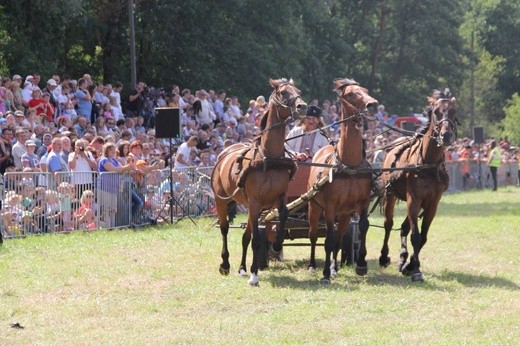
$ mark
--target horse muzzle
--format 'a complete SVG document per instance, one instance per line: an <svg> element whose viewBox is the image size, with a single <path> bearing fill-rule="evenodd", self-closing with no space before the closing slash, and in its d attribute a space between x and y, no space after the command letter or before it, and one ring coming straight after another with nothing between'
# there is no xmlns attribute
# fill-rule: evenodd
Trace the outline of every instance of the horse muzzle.
<svg viewBox="0 0 520 346"><path fill-rule="evenodd" d="M455 142L456 136L451 132L444 132L446 133L442 134L441 135L442 140L441 141L443 146L446 147L450 146Z"/></svg>
<svg viewBox="0 0 520 346"><path fill-rule="evenodd" d="M366 104L366 108L367 110L370 114L374 114L377 113L378 101L374 100L374 101L369 102Z"/></svg>
<svg viewBox="0 0 520 346"><path fill-rule="evenodd" d="M306 115L307 107L307 105L303 100L299 99L295 104L295 106L296 112L298 116L303 117Z"/></svg>

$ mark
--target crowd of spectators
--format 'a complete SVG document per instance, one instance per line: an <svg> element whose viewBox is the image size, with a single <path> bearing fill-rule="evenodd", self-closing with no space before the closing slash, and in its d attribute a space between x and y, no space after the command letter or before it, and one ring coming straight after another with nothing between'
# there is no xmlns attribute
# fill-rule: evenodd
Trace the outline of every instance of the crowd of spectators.
<svg viewBox="0 0 520 346"><path fill-rule="evenodd" d="M44 83L37 72L24 78L17 74L0 78L0 175L9 172L49 172L53 174L61 172L124 172L145 174L171 166L180 169L188 167L212 167L218 155L225 147L236 142L251 141L259 132L260 121L266 110L267 103L264 95L251 100L243 107L236 96L228 96L226 92L202 89L195 91L175 85L165 89L148 87L141 81L122 99L123 84L119 82L112 84L93 81L88 73L75 80L67 75L54 75ZM396 115L389 116L384 107L380 105L376 121L366 123L364 134L368 159L372 162L381 162L384 156L384 147L403 134L393 131L389 131L385 125L395 125ZM336 140L340 129L335 122L339 120L337 104L326 100L320 105L316 98L308 104L320 109L303 121L302 128L314 128L326 126L326 130L319 132L324 143ZM176 107L180 109L182 127L180 137L174 139L173 156L168 139L155 138L155 107ZM462 138L446 151L446 160L482 160L488 152L487 145L475 145L470 138ZM93 226L92 214L88 208L91 191L85 187L77 191L77 199L81 201L82 213L68 216L66 222ZM518 152L505 138L500 143L503 161L518 159ZM66 191L41 192L49 201L48 206L59 204ZM23 199L21 194L5 196L4 208L17 208ZM301 156L312 156L313 147L306 153L295 153ZM134 206L143 204L136 200ZM288 134L292 126L287 129Z"/></svg>

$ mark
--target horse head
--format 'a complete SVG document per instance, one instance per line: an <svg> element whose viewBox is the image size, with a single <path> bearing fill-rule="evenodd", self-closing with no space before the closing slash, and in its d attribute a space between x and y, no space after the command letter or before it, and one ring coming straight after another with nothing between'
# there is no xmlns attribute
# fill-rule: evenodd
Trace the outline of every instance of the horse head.
<svg viewBox="0 0 520 346"><path fill-rule="evenodd" d="M458 121L456 117L456 100L449 89L445 89L444 91L434 90L432 94L428 99L429 106L430 120L431 123L434 128L434 135L439 145L446 147L452 145L456 139L457 135L457 127Z"/></svg>
<svg viewBox="0 0 520 346"><path fill-rule="evenodd" d="M344 120L350 120L354 122L358 125L361 125L364 118L371 116L377 112L378 101L369 95L367 89L362 87L355 81L347 78L337 79L334 82L335 90L338 94L342 105L345 110L343 113Z"/></svg>
<svg viewBox="0 0 520 346"><path fill-rule="evenodd" d="M284 78L284 79L270 80L270 85L275 89L271 95L269 101L276 107L278 115L283 119L285 119L291 116L295 117L299 119L304 117L307 105L300 96L301 92L294 84L292 78L288 80Z"/></svg>

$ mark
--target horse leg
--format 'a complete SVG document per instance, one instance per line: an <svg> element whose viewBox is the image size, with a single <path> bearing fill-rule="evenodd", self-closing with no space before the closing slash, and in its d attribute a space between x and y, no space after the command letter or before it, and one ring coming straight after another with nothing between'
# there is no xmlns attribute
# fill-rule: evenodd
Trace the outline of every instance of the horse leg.
<svg viewBox="0 0 520 346"><path fill-rule="evenodd" d="M356 274L362 276L367 274L368 270L368 265L366 261L366 256L367 252L366 247L366 238L368 231L369 226L368 213L368 209L363 209L359 217L359 242L358 257L356 265Z"/></svg>
<svg viewBox="0 0 520 346"><path fill-rule="evenodd" d="M227 237L229 229L229 222L227 218L227 202L220 200L216 200L217 215L218 215L220 231L221 231L222 245L221 254L222 262L219 267L219 271L221 275L228 275L230 268L229 257L228 244Z"/></svg>
<svg viewBox="0 0 520 346"><path fill-rule="evenodd" d="M412 275L412 281L421 281L422 275L420 272L417 274L418 269L416 261L418 252L420 251L421 237L418 226L418 215L420 210L420 206L418 202L414 201L408 201L408 210L407 214L408 222L408 230L403 227L402 231L406 231L406 236L402 237L401 263L406 263L406 258L408 255L406 248L407 235L411 230L411 243L414 251L409 263L401 265L401 271L403 275ZM407 226L404 222L402 226ZM402 247L404 242L404 248Z"/></svg>
<svg viewBox="0 0 520 346"><path fill-rule="evenodd" d="M248 222L242 236L242 256L240 266L238 272L240 276L247 276L246 261L248 248L251 241L251 227L249 221Z"/></svg>
<svg viewBox="0 0 520 346"><path fill-rule="evenodd" d="M309 232L309 236L311 247L310 258L308 266L308 271L312 273L316 270L315 253L318 236L318 227L320 214L321 212L320 207L312 202L308 203L308 214Z"/></svg>
<svg viewBox="0 0 520 346"><path fill-rule="evenodd" d="M261 238L260 231L258 225L258 219L260 215L260 208L257 202L251 202L249 205L248 225L249 223L252 233L252 248L253 256L252 263L250 269L250 278L248 282L250 286L259 286L258 271L258 267L260 251L264 251L265 255L265 238Z"/></svg>
<svg viewBox="0 0 520 346"><path fill-rule="evenodd" d="M424 210L423 217L421 225L421 231L418 237L419 246L418 244L417 249L414 244L414 252L411 257L408 267L411 268L412 274L412 281L417 281L421 282L425 280L420 269L420 265L419 254L424 245L426 244L428 232L432 222L435 216L437 208L437 204L433 203ZM413 233L412 235L412 245L413 243Z"/></svg>
<svg viewBox="0 0 520 346"><path fill-rule="evenodd" d="M325 217L327 230L326 235L324 249L325 247L325 262L323 272L323 278L321 279L321 283L326 284L330 284L331 268L331 256L335 246L334 229L334 213L329 211L325 211Z"/></svg>
<svg viewBox="0 0 520 346"><path fill-rule="evenodd" d="M389 256L389 249L388 245L389 239L393 226L394 221L393 220L395 204L397 200L395 196L391 195L387 195L383 206L384 212L384 226L385 232L383 245L381 251L381 255L379 258L379 263L380 267L385 268L391 263L391 259Z"/></svg>
<svg viewBox="0 0 520 346"><path fill-rule="evenodd" d="M285 196L282 196L278 210L279 216L279 226L276 231L276 237L275 241L272 245L272 252L271 256L280 260L283 258L283 244L285 236L285 225L289 215L289 211L286 206L285 201Z"/></svg>
<svg viewBox="0 0 520 346"><path fill-rule="evenodd" d="M410 231L410 222L407 216L401 225L401 242L400 259L398 263L398 269L402 274L407 276L411 274L407 269L408 268L407 261L409 254L407 248L407 238Z"/></svg>
<svg viewBox="0 0 520 346"><path fill-rule="evenodd" d="M348 229L350 220L350 216L341 216L338 221L337 226L335 232L335 245L333 253L333 261L331 267L331 276L336 278L338 270L338 262L337 258L340 250L342 250L341 261L343 261L344 255L343 253L345 249L343 249L343 240L346 236Z"/></svg>

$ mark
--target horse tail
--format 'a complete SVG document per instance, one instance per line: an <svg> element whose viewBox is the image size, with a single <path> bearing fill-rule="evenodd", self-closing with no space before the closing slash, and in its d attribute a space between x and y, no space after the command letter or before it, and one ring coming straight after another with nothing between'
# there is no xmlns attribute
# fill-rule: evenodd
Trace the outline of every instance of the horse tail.
<svg viewBox="0 0 520 346"><path fill-rule="evenodd" d="M238 210L236 201L232 201L227 205L227 209L228 219L229 223L233 223L233 221L235 218L237 214L237 210Z"/></svg>

